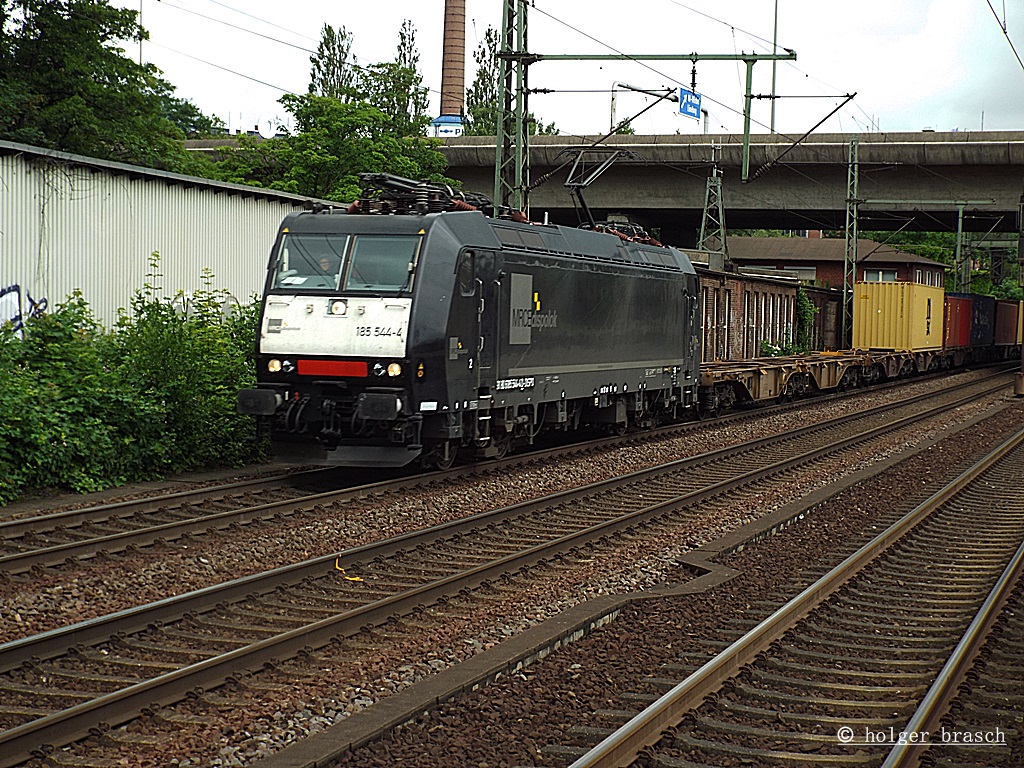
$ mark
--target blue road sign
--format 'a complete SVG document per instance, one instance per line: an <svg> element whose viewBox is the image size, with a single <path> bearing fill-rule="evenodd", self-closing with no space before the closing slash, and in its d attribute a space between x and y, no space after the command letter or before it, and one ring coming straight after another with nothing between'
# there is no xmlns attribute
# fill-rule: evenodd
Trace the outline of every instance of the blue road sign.
<svg viewBox="0 0 1024 768"><path fill-rule="evenodd" d="M701 110L701 95L683 88L679 88L679 111L682 115L700 120Z"/></svg>
<svg viewBox="0 0 1024 768"><path fill-rule="evenodd" d="M430 122L433 136L440 138L457 137L463 135L464 129L461 117L457 115L441 115Z"/></svg>

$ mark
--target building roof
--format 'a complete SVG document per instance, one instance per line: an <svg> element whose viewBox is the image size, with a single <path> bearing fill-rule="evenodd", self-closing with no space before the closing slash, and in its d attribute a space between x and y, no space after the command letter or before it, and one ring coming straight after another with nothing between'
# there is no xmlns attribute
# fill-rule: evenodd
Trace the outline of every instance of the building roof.
<svg viewBox="0 0 1024 768"><path fill-rule="evenodd" d="M830 262L843 262L845 258L845 240L840 238L768 237L728 237L729 257L738 264L757 264L786 262L786 264ZM867 239L858 239L857 263L878 264L912 264L932 266L945 268L945 264Z"/></svg>
<svg viewBox="0 0 1024 768"><path fill-rule="evenodd" d="M46 162L58 161L70 165L101 170L115 176L120 175L163 182L169 185L179 185L187 187L197 187L214 191L300 205L318 203L322 205L339 207L341 203L259 187L248 186L164 171L94 158L0 140L0 155L20 155Z"/></svg>

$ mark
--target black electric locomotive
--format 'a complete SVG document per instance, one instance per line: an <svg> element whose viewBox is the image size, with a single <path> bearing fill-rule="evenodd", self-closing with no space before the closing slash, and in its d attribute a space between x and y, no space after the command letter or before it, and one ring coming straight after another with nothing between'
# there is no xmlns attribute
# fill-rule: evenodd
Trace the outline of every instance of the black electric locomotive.
<svg viewBox="0 0 1024 768"><path fill-rule="evenodd" d="M356 466L402 466L417 459L429 466L447 466L460 454L468 458L503 455L514 442L530 442L543 429L571 430L594 425L617 431L679 417L696 406L699 354L698 280L686 255L675 249L631 241L612 234L489 216L477 209L488 202L464 197L445 187L383 175L365 176L368 191L348 210L293 213L282 224L269 260L256 352L257 388L239 393L239 411L256 416L282 457Z"/></svg>

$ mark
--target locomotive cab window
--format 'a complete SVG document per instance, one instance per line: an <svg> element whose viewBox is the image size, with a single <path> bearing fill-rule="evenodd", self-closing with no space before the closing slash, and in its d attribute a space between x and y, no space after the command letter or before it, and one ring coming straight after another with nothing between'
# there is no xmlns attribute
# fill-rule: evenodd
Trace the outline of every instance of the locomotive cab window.
<svg viewBox="0 0 1024 768"><path fill-rule="evenodd" d="M272 288L289 290L302 289L334 291L337 287L349 239L349 235L319 234L289 234L283 236L275 264Z"/></svg>
<svg viewBox="0 0 1024 768"><path fill-rule="evenodd" d="M461 255L457 271L457 280L461 297L473 297L476 293L477 284L474 278L474 254L470 251L466 251Z"/></svg>
<svg viewBox="0 0 1024 768"><path fill-rule="evenodd" d="M344 289L354 291L399 292L411 290L413 277L421 239L418 235L411 236L403 235L395 236L359 235L355 237L347 270Z"/></svg>

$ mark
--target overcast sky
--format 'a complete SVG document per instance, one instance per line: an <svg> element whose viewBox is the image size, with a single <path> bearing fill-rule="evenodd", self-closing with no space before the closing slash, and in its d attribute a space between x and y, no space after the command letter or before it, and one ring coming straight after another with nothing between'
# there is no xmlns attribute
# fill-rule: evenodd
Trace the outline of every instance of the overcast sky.
<svg viewBox="0 0 1024 768"><path fill-rule="evenodd" d="M975 131L1024 128L1024 42L1024 11L1021 0L670 0L636 0L627 4L586 0L537 0L528 10L529 50L541 54L771 54L777 4L779 49L795 50L797 60L777 63L775 130L794 136L810 130L852 94L857 95L817 130L842 132L945 130ZM424 84L429 88L433 115L439 107L444 0L290 0L112 0L112 4L139 10L151 40L125 53L155 64L182 97L192 100L204 113L217 115L233 130L288 117L277 102L283 93L308 91L311 55L325 23L353 34L353 52L361 65L394 59L402 20L413 21ZM530 86L558 91L530 96L530 108L543 122L554 122L562 134L599 135L610 128L613 84L623 82L642 89L690 86L692 63L688 61L540 62L529 67ZM696 83L711 133L741 133L746 69L736 61L697 61ZM500 28L502 0L467 0L466 86L475 78L473 55L488 26ZM677 105L666 103L654 107L633 123L638 134L704 132L704 122L679 115ZM654 99L617 88L615 103L617 120L637 114ZM772 62L760 61L753 68L753 94L772 93ZM766 134L771 123L770 99L758 99L752 106L752 131Z"/></svg>

